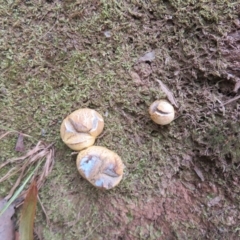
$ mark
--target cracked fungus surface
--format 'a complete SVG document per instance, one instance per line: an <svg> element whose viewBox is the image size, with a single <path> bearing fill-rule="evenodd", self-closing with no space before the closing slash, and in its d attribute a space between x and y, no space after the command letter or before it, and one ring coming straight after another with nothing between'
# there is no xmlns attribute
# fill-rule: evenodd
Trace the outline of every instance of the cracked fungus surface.
<svg viewBox="0 0 240 240"><path fill-rule="evenodd" d="M79 153L77 159L77 167L80 174L92 184L96 187L106 189L110 189L114 187L122 180L123 174L123 164L119 156L115 153L103 147L93 146Z"/></svg>
<svg viewBox="0 0 240 240"><path fill-rule="evenodd" d="M67 144L68 146L74 150L80 150L90 146L95 142L95 138L102 132L104 125L104 121L100 114L95 111L95 110L87 108L82 108L84 109L79 109L75 111L68 116L64 119L61 125L60 131L63 142Z"/></svg>

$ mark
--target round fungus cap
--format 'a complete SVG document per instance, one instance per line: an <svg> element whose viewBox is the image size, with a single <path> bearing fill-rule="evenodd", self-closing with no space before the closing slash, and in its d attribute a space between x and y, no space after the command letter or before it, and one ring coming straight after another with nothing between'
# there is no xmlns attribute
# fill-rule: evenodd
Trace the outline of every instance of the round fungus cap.
<svg viewBox="0 0 240 240"><path fill-rule="evenodd" d="M69 147L74 150L79 151L83 149L93 145L97 136L102 132L104 125L104 121L102 117L99 113L92 109L86 108L82 108L84 109L80 109L73 112L64 119L61 125L60 131L61 137L64 143Z"/></svg>
<svg viewBox="0 0 240 240"><path fill-rule="evenodd" d="M173 106L168 102L165 100L157 100L153 102L149 108L149 113L152 120L156 123L161 125L165 125L168 124L173 121L175 115Z"/></svg>
<svg viewBox="0 0 240 240"><path fill-rule="evenodd" d="M123 176L123 172L124 166L120 157L114 152L104 147L96 146L92 146L82 151L78 154L76 163L78 171L79 171L80 175L90 182L93 185L98 188L105 189L110 189L118 185L121 180Z"/></svg>

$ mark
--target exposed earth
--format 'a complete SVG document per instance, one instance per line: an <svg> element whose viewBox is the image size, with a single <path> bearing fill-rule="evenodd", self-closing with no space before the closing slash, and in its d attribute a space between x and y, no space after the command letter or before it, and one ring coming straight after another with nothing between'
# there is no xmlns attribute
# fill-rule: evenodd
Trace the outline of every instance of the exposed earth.
<svg viewBox="0 0 240 240"><path fill-rule="evenodd" d="M122 240L149 239L164 240L181 239L240 239L240 99L239 95L240 81L240 2L236 0L229 1L225 0L202 1L190 0L114 1L46 0L4 0L0 6L0 55L1 59L0 88L0 134L12 129L31 135L32 139L24 138L25 151L32 148L39 140L55 144L56 154L54 169L39 193L40 198L49 219L48 225L41 206L38 206L35 227L36 240L76 240L80 239L93 240L101 239ZM105 121L104 133L97 139L95 145L104 146L116 152L122 159L126 167L123 181L111 191L103 191L96 189L80 176L75 165L76 156L61 140L59 131L62 120L73 111L83 107L93 108L101 113ZM160 126L151 121L148 111L151 102L161 98L173 101L177 117L170 125ZM14 150L17 136L12 135L0 140L0 163L20 154ZM15 178L1 183L0 196L6 196ZM159 80L166 86L167 90L162 87ZM174 100L169 99L169 93L173 96ZM2 169L1 175L9 169Z"/></svg>

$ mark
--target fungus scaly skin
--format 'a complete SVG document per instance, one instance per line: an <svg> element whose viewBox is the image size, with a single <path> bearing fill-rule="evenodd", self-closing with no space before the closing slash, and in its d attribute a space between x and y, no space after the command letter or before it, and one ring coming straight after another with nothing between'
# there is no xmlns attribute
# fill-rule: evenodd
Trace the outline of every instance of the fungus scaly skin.
<svg viewBox="0 0 240 240"><path fill-rule="evenodd" d="M68 116L64 119L61 125L60 131L61 137L64 143L69 147L74 150L79 151L83 149L93 145L97 136L102 132L104 125L104 121L102 117L99 113L92 109L87 108L83 108L75 111Z"/></svg>
<svg viewBox="0 0 240 240"><path fill-rule="evenodd" d="M124 166L121 159L117 154L110 150L104 147L96 146L92 146L80 152L77 157L76 165L79 172L81 176L88 180L91 184L98 188L105 189L110 189L118 185L121 180L123 176L123 172Z"/></svg>
<svg viewBox="0 0 240 240"><path fill-rule="evenodd" d="M157 100L153 102L149 108L149 113L152 120L156 123L161 125L165 125L171 123L174 119L175 114L173 106L170 103L165 100Z"/></svg>

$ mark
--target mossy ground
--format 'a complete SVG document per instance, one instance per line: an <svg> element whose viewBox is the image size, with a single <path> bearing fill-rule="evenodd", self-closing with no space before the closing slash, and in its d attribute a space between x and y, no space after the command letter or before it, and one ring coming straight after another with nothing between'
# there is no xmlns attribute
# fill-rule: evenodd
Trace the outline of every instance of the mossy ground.
<svg viewBox="0 0 240 240"><path fill-rule="evenodd" d="M222 56L221 48L229 33L239 31L235 24L239 17L239 1L216 0L211 2L190 0L148 1L68 1L36 1L6 0L1 3L0 10L1 19L0 44L1 69L0 78L0 125L5 129L14 129L33 136L36 141L55 142L56 152L56 162L53 172L39 194L51 222L48 226L39 206L36 221L36 230L42 239L175 239L233 239L239 236L239 170L240 158L239 139L239 103L235 101L227 105L223 103L233 98L234 78L228 80L227 76L231 62ZM78 175L75 165L75 157L60 139L59 130L61 122L72 111L83 107L94 108L104 116L105 122L104 134L97 140L95 145L105 146L119 154L126 165L125 177L118 187L108 192L102 192L94 188ZM148 107L154 100L166 97L155 79L161 79L172 91L179 105L176 119L171 125L162 127L153 123L148 116ZM16 139L13 135L0 141L1 162L17 154L14 150ZM137 63L138 58L153 49L157 57L151 62ZM130 71L136 72L141 77L141 83L136 83L131 77ZM9 187L9 181L1 186L1 195L6 194ZM29 148L34 145L34 140L25 139L25 143Z"/></svg>

